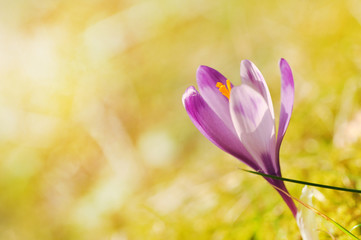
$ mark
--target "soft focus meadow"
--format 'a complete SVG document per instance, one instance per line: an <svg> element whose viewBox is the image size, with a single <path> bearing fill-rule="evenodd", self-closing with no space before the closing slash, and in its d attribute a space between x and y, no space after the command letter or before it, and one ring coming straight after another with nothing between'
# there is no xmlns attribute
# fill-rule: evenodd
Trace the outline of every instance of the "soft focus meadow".
<svg viewBox="0 0 361 240"><path fill-rule="evenodd" d="M279 112L280 87L279 58L284 57L291 66L295 80L295 103L291 122L281 148L281 166L284 177L352 188L361 188L361 11L361 2L356 0L336 1L299 1L277 0L273 1L139 0L75 0L23 0L9 1L1 0L0 7L0 239L99 239L122 240L145 239L301 239L296 223L290 211L275 190L263 178L239 170L245 166L210 143L192 124L182 105L182 94L188 86L196 84L195 74L199 65L207 65L217 69L236 84L240 84L239 67L241 59L249 59L257 65L265 77L271 92L277 117ZM360 195L315 188L314 206L349 229L361 222ZM316 215L320 239L348 239L343 233ZM302 185L285 183L294 197L301 196ZM352 232L361 237L360 227Z"/></svg>

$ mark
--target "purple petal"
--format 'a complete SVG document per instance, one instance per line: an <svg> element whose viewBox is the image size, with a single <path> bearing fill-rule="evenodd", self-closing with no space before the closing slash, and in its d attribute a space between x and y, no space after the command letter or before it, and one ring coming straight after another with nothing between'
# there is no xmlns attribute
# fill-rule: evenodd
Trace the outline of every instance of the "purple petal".
<svg viewBox="0 0 361 240"><path fill-rule="evenodd" d="M273 105L269 90L265 80L262 74L259 70L251 61L247 60L243 60L241 63L241 76L243 83L247 84L251 86L257 90L263 97L267 103L268 105L273 118L274 120L274 112Z"/></svg>
<svg viewBox="0 0 361 240"><path fill-rule="evenodd" d="M255 169L259 168L251 159L251 157L242 144L236 134L232 126L226 125L224 121L213 111L203 98L192 85L185 92L183 96L183 104L189 116L193 123L204 136L221 149L237 158L245 163L251 167Z"/></svg>
<svg viewBox="0 0 361 240"><path fill-rule="evenodd" d="M232 125L232 122L229 111L229 99L223 95L216 86L217 82L221 82L222 84L226 85L227 78L220 73L214 69L206 66L200 66L197 71L197 82L199 89L200 93L204 99L208 104L213 111L228 125Z"/></svg>
<svg viewBox="0 0 361 240"><path fill-rule="evenodd" d="M279 125L277 138L276 149L276 153L277 159L279 156L279 152L281 144L289 123L292 112L294 100L294 82L292 73L291 69L289 65L285 59L280 59L281 82L281 105Z"/></svg>
<svg viewBox="0 0 361 240"><path fill-rule="evenodd" d="M239 138L253 158L266 173L271 174L279 173L278 164L275 158L275 133L274 120L268 105L262 95L250 86L243 84L240 86L234 87L231 92L230 105L230 110L233 123Z"/></svg>

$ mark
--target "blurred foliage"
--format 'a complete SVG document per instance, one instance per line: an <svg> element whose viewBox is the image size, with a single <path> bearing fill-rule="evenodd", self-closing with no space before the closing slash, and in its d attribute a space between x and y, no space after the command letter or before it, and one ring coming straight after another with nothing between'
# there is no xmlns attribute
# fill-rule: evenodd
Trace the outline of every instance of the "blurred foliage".
<svg viewBox="0 0 361 240"><path fill-rule="evenodd" d="M207 65L217 69L234 82L239 85L239 64L242 59L250 59L260 68L266 78L278 113L280 86L278 62L281 57L288 60L294 72L296 89L294 113L281 150L281 164L284 177L361 189L361 152L359 148L361 133L361 4L358 0L336 1L296 1L278 0L272 1L138 0L76 0L27 0L3 1L0 10L0 239L108 239L115 240L140 239L300 239L296 222L279 196L262 178L239 171L244 165L222 152L205 139L192 124L182 106L181 97L187 86L195 84L195 73L198 65ZM360 195L320 189L316 193L315 206L349 229L361 221ZM320 239L347 239L344 235L316 216L319 222ZM287 184L293 196L300 196L302 186ZM353 232L361 235L360 227Z"/></svg>

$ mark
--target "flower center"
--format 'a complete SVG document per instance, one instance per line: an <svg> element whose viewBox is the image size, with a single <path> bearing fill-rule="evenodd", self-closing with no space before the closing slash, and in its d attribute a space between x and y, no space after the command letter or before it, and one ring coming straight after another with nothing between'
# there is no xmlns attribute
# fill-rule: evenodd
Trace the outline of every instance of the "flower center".
<svg viewBox="0 0 361 240"><path fill-rule="evenodd" d="M226 85L222 84L221 82L217 82L216 85L216 86L222 94L228 98L229 99L230 99L231 85L230 81L227 78L226 83Z"/></svg>

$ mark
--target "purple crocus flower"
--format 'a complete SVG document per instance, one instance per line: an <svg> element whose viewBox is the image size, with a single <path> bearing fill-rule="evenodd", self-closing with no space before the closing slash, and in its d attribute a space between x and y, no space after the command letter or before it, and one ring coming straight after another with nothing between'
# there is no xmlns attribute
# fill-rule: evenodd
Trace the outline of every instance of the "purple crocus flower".
<svg viewBox="0 0 361 240"><path fill-rule="evenodd" d="M267 85L261 73L258 69L251 61L245 60L241 61L241 77L243 80L243 84L234 87L232 83L225 77L217 71L207 66L199 66L197 73L197 83L199 88L199 92L192 86L187 89L183 96L183 103L188 114L193 123L204 136L221 149L235 157L257 171L267 174L281 176L279 157L280 146L289 123L292 111L294 99L294 83L292 73L289 65L286 60L281 59L279 64L281 72L281 107L278 132L276 140L275 122L274 111L272 101ZM267 178L265 179L273 186L274 186L286 203L295 217L297 213L297 209L292 199L277 188L287 191L283 181Z"/></svg>

